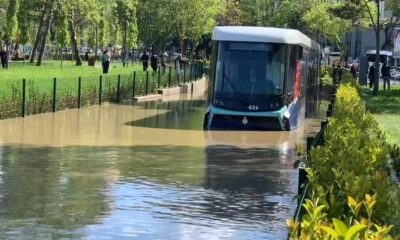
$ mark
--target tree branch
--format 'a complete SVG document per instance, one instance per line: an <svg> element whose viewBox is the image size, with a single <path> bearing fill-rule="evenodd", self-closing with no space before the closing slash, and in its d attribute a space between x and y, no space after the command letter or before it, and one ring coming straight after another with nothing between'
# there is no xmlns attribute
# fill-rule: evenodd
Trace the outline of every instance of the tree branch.
<svg viewBox="0 0 400 240"><path fill-rule="evenodd" d="M377 31L377 27L378 29L376 22L375 23L370 7L369 9L368 2L370 1L362 0L362 2L364 2L366 7L368 11L369 16L373 26L374 30Z"/></svg>

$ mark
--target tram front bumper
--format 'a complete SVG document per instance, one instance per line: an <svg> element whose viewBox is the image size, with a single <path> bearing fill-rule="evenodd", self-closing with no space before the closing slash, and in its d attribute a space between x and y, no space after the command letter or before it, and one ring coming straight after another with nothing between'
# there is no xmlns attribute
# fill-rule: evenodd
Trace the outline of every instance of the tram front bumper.
<svg viewBox="0 0 400 240"><path fill-rule="evenodd" d="M233 111L212 106L211 106L209 110L209 116L205 125L207 127L210 129L227 129L250 130L286 130L286 123L284 123L284 119L283 115L288 108L284 107L278 111L262 112L245 112Z"/></svg>

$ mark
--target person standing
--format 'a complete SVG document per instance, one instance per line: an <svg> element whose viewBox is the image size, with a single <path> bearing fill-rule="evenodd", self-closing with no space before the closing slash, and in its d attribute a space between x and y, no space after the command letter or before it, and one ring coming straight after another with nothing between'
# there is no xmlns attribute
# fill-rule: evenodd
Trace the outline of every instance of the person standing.
<svg viewBox="0 0 400 240"><path fill-rule="evenodd" d="M140 58L141 62L142 60L143 67L143 71L147 71L149 59L149 56L145 50Z"/></svg>
<svg viewBox="0 0 400 240"><path fill-rule="evenodd" d="M163 75L166 71L166 62L164 54L161 52L159 57L160 61L160 67L162 70Z"/></svg>
<svg viewBox="0 0 400 240"><path fill-rule="evenodd" d="M357 78L357 70L355 64L352 64L350 68L350 72L354 80Z"/></svg>
<svg viewBox="0 0 400 240"><path fill-rule="evenodd" d="M368 75L369 81L369 87L372 88L374 83L375 72L375 68L373 64L372 64L370 68L369 69Z"/></svg>
<svg viewBox="0 0 400 240"><path fill-rule="evenodd" d="M382 67L381 69L381 73L383 80L384 85L382 86L384 86L384 90L386 90L386 83L388 86L388 90L390 90L390 71L389 67L388 67L386 62L384 62Z"/></svg>
<svg viewBox="0 0 400 240"><path fill-rule="evenodd" d="M158 67L158 58L156 54L152 54L150 61L151 65L152 68L154 72L156 72Z"/></svg>
<svg viewBox="0 0 400 240"><path fill-rule="evenodd" d="M186 63L186 62L182 60L181 55L182 54L179 54L175 61L175 66L176 74L177 82L179 85L180 79L180 77L182 69L183 64Z"/></svg>
<svg viewBox="0 0 400 240"><path fill-rule="evenodd" d="M102 64L103 70L103 74L108 74L110 63L110 58L111 58L109 54L109 51L107 50L106 49L103 53L102 58Z"/></svg>
<svg viewBox="0 0 400 240"><path fill-rule="evenodd" d="M7 53L5 49L6 48L2 48L0 52L0 56L2 67L3 69L7 69L8 61L7 57Z"/></svg>

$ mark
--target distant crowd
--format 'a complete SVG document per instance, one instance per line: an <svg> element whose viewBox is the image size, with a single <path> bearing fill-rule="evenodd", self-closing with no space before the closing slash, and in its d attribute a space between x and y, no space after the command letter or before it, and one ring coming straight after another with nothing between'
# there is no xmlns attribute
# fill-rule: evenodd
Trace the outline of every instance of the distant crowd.
<svg viewBox="0 0 400 240"><path fill-rule="evenodd" d="M167 63L166 58L166 54L161 52L159 54L153 53L149 55L147 51L144 51L140 54L139 59L142 63L143 71L148 71L149 63L152 70L156 73L159 69L164 74L166 71ZM182 72L184 68L184 64L188 64L189 62L183 59L181 54L178 54L174 60L174 64L177 81L179 82L181 77ZM111 58L111 54L109 50L104 50L101 59L102 64L103 74L108 74L110 65ZM132 53L133 52L129 52L127 56L131 59L133 58ZM125 61L129 61L126 58Z"/></svg>
<svg viewBox="0 0 400 240"><path fill-rule="evenodd" d="M349 71L354 79L358 79L357 78L359 74L359 65L355 63L350 66L347 62L343 66L339 63L340 62L334 61L332 65L332 72L333 82L338 84L341 80L343 68ZM386 87L389 91L390 89L390 78L391 80L390 68L387 64L387 62L383 62L382 66L380 70L380 75L378 76L382 77L384 90L386 90ZM373 63L369 68L368 70L369 88L373 88L374 84L375 72L375 67Z"/></svg>

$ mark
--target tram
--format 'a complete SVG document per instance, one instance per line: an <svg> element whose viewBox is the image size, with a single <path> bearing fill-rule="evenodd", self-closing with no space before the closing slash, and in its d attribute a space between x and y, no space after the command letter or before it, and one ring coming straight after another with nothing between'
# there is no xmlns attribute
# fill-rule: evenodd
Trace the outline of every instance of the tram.
<svg viewBox="0 0 400 240"><path fill-rule="evenodd" d="M321 50L320 46L298 30L265 27L221 26L214 29L212 37L213 48L212 52L210 77L209 82L207 108L204 119L204 129L211 129L276 130L291 130L296 129L309 112L313 112L318 106L320 87L320 68Z"/></svg>

